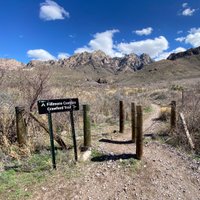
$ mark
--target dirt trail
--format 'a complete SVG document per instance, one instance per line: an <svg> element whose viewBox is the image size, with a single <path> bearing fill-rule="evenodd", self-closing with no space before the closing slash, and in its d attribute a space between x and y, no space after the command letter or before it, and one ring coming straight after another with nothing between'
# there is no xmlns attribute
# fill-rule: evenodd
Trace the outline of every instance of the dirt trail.
<svg viewBox="0 0 200 200"><path fill-rule="evenodd" d="M193 163L185 156L173 148L158 142L150 141L145 145L144 152L144 159L138 164L139 168L135 171L131 170L128 160L122 160L133 156L135 153L135 145L129 142L130 138L130 131L126 133L107 138L100 142L98 147L105 155L100 159L87 165L81 166L81 170L85 175L68 180L67 180L61 175L56 177L57 181L51 181L35 193L33 199L52 200L57 199L76 200L108 200L141 199L145 200L171 199L200 200L200 170L199 163ZM152 105L154 110L145 121L144 126L144 134L153 133L156 131L155 122L153 119L157 118L159 113L159 107L155 105ZM122 163L126 161L126 165Z"/></svg>

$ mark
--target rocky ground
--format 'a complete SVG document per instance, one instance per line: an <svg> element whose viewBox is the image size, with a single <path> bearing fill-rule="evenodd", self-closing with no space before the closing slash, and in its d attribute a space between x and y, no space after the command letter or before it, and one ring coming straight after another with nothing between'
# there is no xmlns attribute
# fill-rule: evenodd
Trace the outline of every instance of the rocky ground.
<svg viewBox="0 0 200 200"><path fill-rule="evenodd" d="M172 147L149 138L145 139L144 154L142 161L137 161L134 159L135 149L135 145L129 142L130 130L123 134L118 134L105 138L97 143L97 147L103 154L97 156L92 159L93 161L83 164L78 164L79 171L82 174L70 179L66 179L60 172L56 176L38 188L34 194L32 199L37 200L55 199L64 200L109 200L140 199L144 200L167 199L173 200L181 199L190 200L188 199L196 200L200 199L200 162L191 159L187 156ZM155 123L154 119L158 116L159 110L159 106L153 105L154 111L145 121L144 126L144 134L147 136L151 134L156 134L158 127L158 122Z"/></svg>

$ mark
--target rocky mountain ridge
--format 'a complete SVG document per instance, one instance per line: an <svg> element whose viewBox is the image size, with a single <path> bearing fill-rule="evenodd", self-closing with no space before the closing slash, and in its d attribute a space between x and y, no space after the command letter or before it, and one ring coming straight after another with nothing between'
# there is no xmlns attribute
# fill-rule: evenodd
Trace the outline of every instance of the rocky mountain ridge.
<svg viewBox="0 0 200 200"><path fill-rule="evenodd" d="M93 67L95 69L99 68L103 68L109 71L116 72L127 71L135 71L139 70L145 65L147 65L153 62L154 62L150 57L150 56L146 54L142 54L141 56L137 56L136 54L132 54L126 55L123 57L115 57L113 58L107 55L103 52L99 50L92 53L85 52L76 54L68 58L64 59L56 60L42 61L34 60L29 62L26 66L27 67L37 67L38 65L53 66L74 69L81 69L81 67L86 66L88 65Z"/></svg>
<svg viewBox="0 0 200 200"><path fill-rule="evenodd" d="M174 60L185 57L195 55L200 55L200 46L196 48L192 48L187 50L183 52L175 53L170 54L167 59L170 60Z"/></svg>

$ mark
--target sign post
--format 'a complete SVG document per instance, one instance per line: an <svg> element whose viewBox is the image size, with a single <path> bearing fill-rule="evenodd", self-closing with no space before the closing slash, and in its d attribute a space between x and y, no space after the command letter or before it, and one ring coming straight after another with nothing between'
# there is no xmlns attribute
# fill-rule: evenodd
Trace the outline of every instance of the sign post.
<svg viewBox="0 0 200 200"><path fill-rule="evenodd" d="M55 153L54 142L53 130L52 123L52 117L50 111L48 114L48 121L49 127L50 139L51 149L52 161L53 169L56 169Z"/></svg>
<svg viewBox="0 0 200 200"><path fill-rule="evenodd" d="M74 151L75 161L77 161L78 160L77 151L76 137L74 124L74 120L73 111L75 111L79 110L79 103L78 98L71 98L69 99L61 99L43 100L39 100L38 103L37 101L39 114L48 114L49 131L50 135L51 150L52 158L52 164L54 169L56 169L55 151L54 144L53 133L52 118L51 113L62 112L70 112L70 116L72 132L73 143L74 147Z"/></svg>
<svg viewBox="0 0 200 200"><path fill-rule="evenodd" d="M74 149L75 161L77 161L78 160L77 151L76 137L74 124L73 109L73 105L70 112L71 127L72 133L72 134Z"/></svg>

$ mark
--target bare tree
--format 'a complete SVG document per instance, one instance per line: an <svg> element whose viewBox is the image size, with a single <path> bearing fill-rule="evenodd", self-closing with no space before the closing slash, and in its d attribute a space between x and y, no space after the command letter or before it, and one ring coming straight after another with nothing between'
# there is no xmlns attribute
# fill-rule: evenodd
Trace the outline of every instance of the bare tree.
<svg viewBox="0 0 200 200"><path fill-rule="evenodd" d="M23 101L25 101L26 105L27 111L32 112L35 105L39 97L44 93L48 86L48 83L50 72L48 68L38 68L34 73L30 73L30 70L28 73L23 71L20 74L20 89L23 97Z"/></svg>
<svg viewBox="0 0 200 200"><path fill-rule="evenodd" d="M27 121L27 123L35 122L37 123L33 123L35 127L36 126L39 125L39 127L46 131L45 132L49 133L48 129L43 121L38 115L36 111L36 109L34 109L38 99L42 96L44 96L44 93L48 91L48 83L50 76L50 72L49 68L45 67L40 67L37 69L32 73L29 72L31 71L21 71L20 78L20 90L22 94L23 98L24 103L25 101L26 107L26 112L28 116ZM59 135L54 131L54 138L59 145L63 148L65 149L69 148L67 146Z"/></svg>

